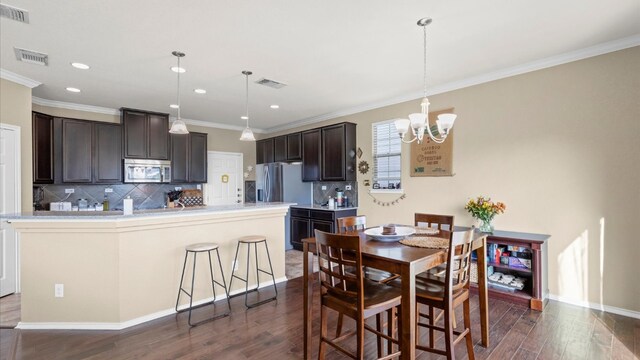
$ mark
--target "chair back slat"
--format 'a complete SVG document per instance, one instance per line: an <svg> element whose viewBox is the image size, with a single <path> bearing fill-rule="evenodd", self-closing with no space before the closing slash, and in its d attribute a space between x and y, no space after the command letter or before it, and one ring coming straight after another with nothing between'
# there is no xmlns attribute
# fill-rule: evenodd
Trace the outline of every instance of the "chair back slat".
<svg viewBox="0 0 640 360"><path fill-rule="evenodd" d="M421 224L426 224L427 227L431 227L436 228L440 230L452 231L454 224L454 216L450 215L429 214L421 213L415 213L414 218L414 226L425 226Z"/></svg>
<svg viewBox="0 0 640 360"><path fill-rule="evenodd" d="M360 239L357 235L351 235L333 234L315 230L316 246L320 273L319 274L321 289L321 294L328 294L346 302L355 303L358 307L362 309L364 305L363 288L363 278Z"/></svg>
<svg viewBox="0 0 640 360"><path fill-rule="evenodd" d="M451 233L450 245L448 251L447 258L446 279L445 277L446 289L445 298L451 299L454 293L468 287L471 261L472 244L473 236L473 229L465 231Z"/></svg>
<svg viewBox="0 0 640 360"><path fill-rule="evenodd" d="M338 218L336 220L336 233L345 233L361 231L366 228L366 216L362 215L358 216L353 216Z"/></svg>

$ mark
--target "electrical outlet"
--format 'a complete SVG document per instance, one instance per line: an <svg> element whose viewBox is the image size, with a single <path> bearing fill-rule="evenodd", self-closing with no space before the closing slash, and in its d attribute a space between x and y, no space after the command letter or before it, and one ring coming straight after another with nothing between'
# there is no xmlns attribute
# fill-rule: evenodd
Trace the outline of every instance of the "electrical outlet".
<svg viewBox="0 0 640 360"><path fill-rule="evenodd" d="M65 189L65 193L68 194L72 194L74 193L74 189L72 188L70 189Z"/></svg>
<svg viewBox="0 0 640 360"><path fill-rule="evenodd" d="M64 297L64 284L55 284L54 289L54 296L58 298L60 298Z"/></svg>
<svg viewBox="0 0 640 360"><path fill-rule="evenodd" d="M107 193L113 193L113 189L111 188L105 188L104 192Z"/></svg>
<svg viewBox="0 0 640 360"><path fill-rule="evenodd" d="M181 191L182 189L182 187L178 186L177 185L174 189L176 190L174 191Z"/></svg>
<svg viewBox="0 0 640 360"><path fill-rule="evenodd" d="M202 189L202 185L201 184L197 184L196 187L196 189L201 190Z"/></svg>
<svg viewBox="0 0 640 360"><path fill-rule="evenodd" d="M345 188L345 190L349 191L352 190L352 186L350 185L346 185Z"/></svg>
<svg viewBox="0 0 640 360"><path fill-rule="evenodd" d="M328 186L324 185L320 188L323 190L327 190L327 187Z"/></svg>

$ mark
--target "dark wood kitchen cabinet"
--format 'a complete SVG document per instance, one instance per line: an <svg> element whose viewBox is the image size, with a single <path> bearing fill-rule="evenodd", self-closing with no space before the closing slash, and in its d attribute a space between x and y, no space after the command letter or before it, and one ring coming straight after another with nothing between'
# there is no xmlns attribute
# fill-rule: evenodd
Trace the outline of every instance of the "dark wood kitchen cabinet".
<svg viewBox="0 0 640 360"><path fill-rule="evenodd" d="M48 115L34 112L32 115L32 139L33 149L32 153L33 171L33 184L49 184L54 183L54 160L53 137L53 117Z"/></svg>
<svg viewBox="0 0 640 360"><path fill-rule="evenodd" d="M302 181L320 181L321 179L320 167L321 145L321 133L320 129L311 130L302 132Z"/></svg>
<svg viewBox="0 0 640 360"><path fill-rule="evenodd" d="M190 132L189 134L171 134L171 149L172 179L173 183L207 183L207 134Z"/></svg>
<svg viewBox="0 0 640 360"><path fill-rule="evenodd" d="M124 158L169 160L169 115L167 114L150 112L132 109L121 108L124 139Z"/></svg>
<svg viewBox="0 0 640 360"><path fill-rule="evenodd" d="M343 123L321 128L322 133L321 174L321 180L326 181L356 181L356 125L352 123Z"/></svg>
<svg viewBox="0 0 640 360"><path fill-rule="evenodd" d="M108 183L110 184L122 182L122 173L123 169L122 160L122 128L120 124L100 123L95 122L93 125L94 132L93 145L93 183Z"/></svg>
<svg viewBox="0 0 640 360"><path fill-rule="evenodd" d="M287 136L283 135L284 136L279 136L274 138L273 140L274 144L274 161L277 162L282 162L287 161Z"/></svg>
<svg viewBox="0 0 640 360"><path fill-rule="evenodd" d="M264 139L256 141L256 163L261 164L274 163L274 141L273 137L268 139Z"/></svg>
<svg viewBox="0 0 640 360"><path fill-rule="evenodd" d="M302 161L302 134L300 132L286 135L287 157L287 161Z"/></svg>
<svg viewBox="0 0 640 360"><path fill-rule="evenodd" d="M340 209L334 210L312 209L304 207L294 207L290 207L290 227L291 245L298 250L302 250L302 239L314 236L314 231L318 230L331 233L335 231L335 220L338 218L357 215L357 209Z"/></svg>
<svg viewBox="0 0 640 360"><path fill-rule="evenodd" d="M61 139L62 149L62 183L89 183L93 182L92 171L93 164L92 157L93 143L92 139L93 135L93 123L88 121L66 119L62 119L62 135Z"/></svg>

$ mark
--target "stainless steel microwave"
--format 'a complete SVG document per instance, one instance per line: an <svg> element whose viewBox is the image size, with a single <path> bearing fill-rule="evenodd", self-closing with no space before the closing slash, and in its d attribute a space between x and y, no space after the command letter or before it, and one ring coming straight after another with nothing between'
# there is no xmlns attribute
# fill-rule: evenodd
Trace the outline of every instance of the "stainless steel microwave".
<svg viewBox="0 0 640 360"><path fill-rule="evenodd" d="M171 182L171 162L167 160L157 160L135 159L124 159L124 183L167 183Z"/></svg>

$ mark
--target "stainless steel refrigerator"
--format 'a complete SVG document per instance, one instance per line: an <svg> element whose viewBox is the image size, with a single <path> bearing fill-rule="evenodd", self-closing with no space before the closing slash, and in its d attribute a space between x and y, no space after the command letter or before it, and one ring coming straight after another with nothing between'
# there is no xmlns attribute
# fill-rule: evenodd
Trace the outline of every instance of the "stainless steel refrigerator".
<svg viewBox="0 0 640 360"><path fill-rule="evenodd" d="M256 166L256 197L257 201L270 202L287 202L296 203L299 205L308 205L313 204L313 183L309 182L302 182L302 169L300 164L272 163L268 164L260 164ZM290 214L288 213L286 217L285 230L285 249L292 249L290 242Z"/></svg>

